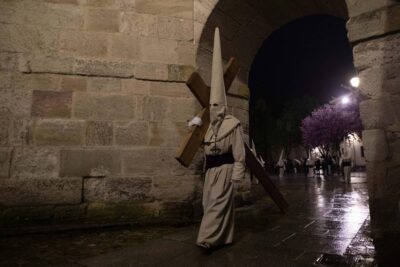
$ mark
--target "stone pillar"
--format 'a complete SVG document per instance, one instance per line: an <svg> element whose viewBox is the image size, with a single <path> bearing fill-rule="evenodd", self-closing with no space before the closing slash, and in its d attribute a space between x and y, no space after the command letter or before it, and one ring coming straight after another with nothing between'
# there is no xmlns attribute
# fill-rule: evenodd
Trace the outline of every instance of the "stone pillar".
<svg viewBox="0 0 400 267"><path fill-rule="evenodd" d="M377 237L386 232L400 232L400 114L400 33L400 3L396 0L347 0L350 18L347 25L349 38L353 45L354 61L361 80L360 89L361 96L360 109L364 130L362 136L366 155L371 219L373 231Z"/></svg>

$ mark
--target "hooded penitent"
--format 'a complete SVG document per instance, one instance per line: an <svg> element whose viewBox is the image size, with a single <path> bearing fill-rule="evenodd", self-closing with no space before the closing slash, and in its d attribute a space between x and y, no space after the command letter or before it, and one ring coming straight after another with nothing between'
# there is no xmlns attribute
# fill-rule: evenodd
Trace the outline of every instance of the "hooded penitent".
<svg viewBox="0 0 400 267"><path fill-rule="evenodd" d="M212 69L211 86L210 97L210 119L211 127L215 135L217 135L218 131L225 116L226 109L227 103L226 98L224 81L223 74L223 69L221 48L220 37L218 28L215 29L214 42L213 54Z"/></svg>

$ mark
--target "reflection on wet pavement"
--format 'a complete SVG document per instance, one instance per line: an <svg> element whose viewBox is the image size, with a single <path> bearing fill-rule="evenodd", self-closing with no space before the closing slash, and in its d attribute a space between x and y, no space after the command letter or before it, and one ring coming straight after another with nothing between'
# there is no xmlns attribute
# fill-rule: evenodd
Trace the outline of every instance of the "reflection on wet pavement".
<svg viewBox="0 0 400 267"><path fill-rule="evenodd" d="M365 173L354 173L351 184L342 182L339 177L326 177L306 178L300 175L281 178L273 177L274 182L278 185L290 205L288 213L283 215L266 195L254 205L237 209L235 239L233 245L222 248L209 255L203 255L194 244L196 238L198 225L178 228L157 230L153 237L138 241L133 240L120 242L118 247L103 247L100 252L96 250L96 244L104 244L101 242L118 243L108 234L92 239L92 253L80 254L73 250L69 251L64 248L71 245L61 239L54 248L47 248L46 253L39 251L35 257L42 267L44 262L58 263L49 259L50 250L65 251L63 261L81 266L280 266L377 266L378 253L370 236L367 186ZM253 194L265 194L261 187L255 186ZM374 243L382 247L386 242ZM135 231L125 231L126 236ZM47 258L41 262L45 254ZM113 236L124 235L117 233ZM384 252L389 250L383 248ZM385 253L383 258L387 258ZM315 264L318 259L319 264Z"/></svg>

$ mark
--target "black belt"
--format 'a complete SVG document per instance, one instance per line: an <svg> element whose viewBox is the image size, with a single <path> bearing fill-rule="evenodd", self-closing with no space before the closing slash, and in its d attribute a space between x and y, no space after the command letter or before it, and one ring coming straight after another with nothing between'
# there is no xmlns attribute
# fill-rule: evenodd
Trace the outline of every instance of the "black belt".
<svg viewBox="0 0 400 267"><path fill-rule="evenodd" d="M225 164L233 164L235 161L232 152L228 152L220 155L206 155L206 167L205 165L206 170L210 169L211 168L218 167Z"/></svg>

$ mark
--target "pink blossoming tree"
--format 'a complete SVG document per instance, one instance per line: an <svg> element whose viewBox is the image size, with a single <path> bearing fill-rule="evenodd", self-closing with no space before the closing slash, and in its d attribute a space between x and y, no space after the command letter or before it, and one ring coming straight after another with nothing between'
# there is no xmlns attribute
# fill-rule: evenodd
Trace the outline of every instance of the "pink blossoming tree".
<svg viewBox="0 0 400 267"><path fill-rule="evenodd" d="M342 141L350 135L356 133L360 136L362 129L362 125L357 105L344 106L338 105L327 104L311 112L311 115L303 119L301 127L303 141L305 145L311 148L319 147L322 154L326 156L333 147L337 152L341 141Z"/></svg>

